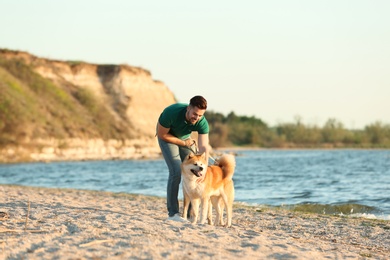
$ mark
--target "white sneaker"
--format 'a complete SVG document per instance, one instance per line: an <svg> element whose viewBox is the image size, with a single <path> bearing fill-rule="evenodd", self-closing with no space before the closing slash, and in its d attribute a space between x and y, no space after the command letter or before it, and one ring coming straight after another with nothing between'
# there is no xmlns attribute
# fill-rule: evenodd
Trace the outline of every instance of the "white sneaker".
<svg viewBox="0 0 390 260"><path fill-rule="evenodd" d="M189 221L181 217L179 213L176 213L174 216L170 217L167 218L167 221L171 221L182 222L189 222Z"/></svg>

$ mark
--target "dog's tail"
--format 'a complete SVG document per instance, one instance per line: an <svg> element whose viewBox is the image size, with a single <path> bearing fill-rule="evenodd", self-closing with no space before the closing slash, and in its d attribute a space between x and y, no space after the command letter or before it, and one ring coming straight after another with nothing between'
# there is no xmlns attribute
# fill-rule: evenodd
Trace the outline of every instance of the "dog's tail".
<svg viewBox="0 0 390 260"><path fill-rule="evenodd" d="M235 169L236 164L234 155L230 154L223 154L218 160L218 165L222 168L224 176L224 179L232 179Z"/></svg>

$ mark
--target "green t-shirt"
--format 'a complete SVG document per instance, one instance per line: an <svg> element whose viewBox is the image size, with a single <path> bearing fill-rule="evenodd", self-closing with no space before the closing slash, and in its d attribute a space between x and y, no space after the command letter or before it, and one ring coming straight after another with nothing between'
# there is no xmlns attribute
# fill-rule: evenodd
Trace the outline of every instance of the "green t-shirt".
<svg viewBox="0 0 390 260"><path fill-rule="evenodd" d="M193 125L187 122L185 117L187 109L188 104L179 103L171 105L164 109L159 118L158 121L162 126L166 128L170 128L169 133L181 139L185 139L189 137L192 132L198 132L198 134L205 134L209 133L209 126L207 121L204 116L197 122Z"/></svg>

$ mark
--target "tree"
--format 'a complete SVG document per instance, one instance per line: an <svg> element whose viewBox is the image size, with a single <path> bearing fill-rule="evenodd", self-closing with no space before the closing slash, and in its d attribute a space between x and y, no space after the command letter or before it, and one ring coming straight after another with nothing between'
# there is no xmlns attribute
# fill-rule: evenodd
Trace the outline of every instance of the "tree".
<svg viewBox="0 0 390 260"><path fill-rule="evenodd" d="M342 123L333 118L329 118L331 119L328 119L323 128L321 132L322 132L322 141L326 143L331 143L335 144L343 142L343 141L346 136L346 134Z"/></svg>
<svg viewBox="0 0 390 260"><path fill-rule="evenodd" d="M365 127L365 133L372 144L381 145L389 145L390 143L390 127L389 125L385 126L381 122L377 122L372 124Z"/></svg>

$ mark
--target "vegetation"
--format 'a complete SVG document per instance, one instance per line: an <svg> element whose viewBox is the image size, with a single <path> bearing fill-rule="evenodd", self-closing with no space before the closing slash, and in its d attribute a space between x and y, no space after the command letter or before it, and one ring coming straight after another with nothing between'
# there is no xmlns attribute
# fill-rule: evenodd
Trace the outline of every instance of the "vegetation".
<svg viewBox="0 0 390 260"><path fill-rule="evenodd" d="M132 136L130 125L116 120L114 113L110 111L110 107L97 99L94 94L85 89L70 85L67 83L62 84L53 82L44 78L35 72L32 68L21 61L17 60L5 60L0 58L0 145L13 144L21 143L25 140L32 140L38 138L51 138L84 137L109 139L110 138L120 139Z"/></svg>
<svg viewBox="0 0 390 260"><path fill-rule="evenodd" d="M386 125L380 122L373 123L360 130L349 130L344 128L343 124L335 119L329 119L323 127L313 126L307 126L303 124L298 120L294 123L286 123L280 124L275 127L270 127L260 119L254 117L238 116L231 112L227 116L211 111L207 111L205 115L209 122L210 126L210 142L213 147L243 146L248 147L283 148L390 148L390 125Z"/></svg>

